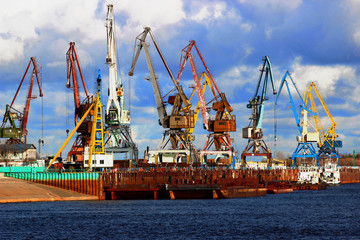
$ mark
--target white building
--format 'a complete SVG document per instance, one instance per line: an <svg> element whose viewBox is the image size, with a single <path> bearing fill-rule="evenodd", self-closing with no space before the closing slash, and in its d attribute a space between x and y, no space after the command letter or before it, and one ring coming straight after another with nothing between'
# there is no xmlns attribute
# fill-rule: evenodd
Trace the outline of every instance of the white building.
<svg viewBox="0 0 360 240"><path fill-rule="evenodd" d="M0 167L13 166L24 166L36 162L37 155L36 148L33 144L0 144Z"/></svg>

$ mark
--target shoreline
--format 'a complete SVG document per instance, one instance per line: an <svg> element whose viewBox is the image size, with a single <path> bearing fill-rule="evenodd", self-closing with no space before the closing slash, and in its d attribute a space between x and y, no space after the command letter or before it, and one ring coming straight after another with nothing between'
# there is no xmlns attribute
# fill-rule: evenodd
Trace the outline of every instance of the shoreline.
<svg viewBox="0 0 360 240"><path fill-rule="evenodd" d="M67 190L38 183L30 182L9 177L4 177L4 174L0 174L0 203L8 203L31 202L58 201L78 201L95 200L99 200L99 197L85 194L78 193L70 190Z"/></svg>

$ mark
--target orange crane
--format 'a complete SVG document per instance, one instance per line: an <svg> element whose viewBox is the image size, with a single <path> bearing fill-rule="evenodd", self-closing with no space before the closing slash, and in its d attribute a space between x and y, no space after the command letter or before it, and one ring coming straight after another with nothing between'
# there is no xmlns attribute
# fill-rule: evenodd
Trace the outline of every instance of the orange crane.
<svg viewBox="0 0 360 240"><path fill-rule="evenodd" d="M10 105L6 105L6 109L2 124L0 128L0 138L8 138L6 144L15 144L26 143L27 129L27 125L30 105L30 101L36 98L36 96L32 96L32 92L34 80L35 76L38 84L39 92L39 96L43 98L42 87L42 68L36 61L35 57L31 57L28 65L19 86L13 99ZM13 106L17 96L26 76L31 64L33 65L32 75L26 101L25 107L23 112L16 110ZM20 121L19 127L16 126L15 119ZM7 122L9 122L10 126L8 126Z"/></svg>
<svg viewBox="0 0 360 240"><path fill-rule="evenodd" d="M233 110L226 98L226 95L220 91L209 70L194 40L191 40L189 44L184 48L182 50L177 81L178 84L188 59L190 62L193 76L195 83L195 87L198 97L205 128L209 133L207 140L200 154L201 160L202 163L202 157L208 155L227 156L230 164L234 163L235 152L231 141L229 132L236 132L236 116L230 114ZM193 46L201 60L207 74L204 76L209 78L213 87L210 88L214 98L208 103L205 102L205 97L202 91L201 86L196 67L195 62L191 53ZM215 118L211 120L207 105L213 101L212 108L216 113ZM211 150L212 145L215 145L215 150Z"/></svg>
<svg viewBox="0 0 360 240"><path fill-rule="evenodd" d="M67 80L66 87L73 90L74 98L75 115L74 120L75 126L84 115L87 110L91 106L94 101L93 97L89 96L81 69L79 59L75 49L75 42L70 42L70 46L66 54L67 66ZM92 114L90 112L87 116L82 123L77 129L78 134L68 154L68 160L71 162L83 162L84 152L85 147L90 144L90 138L92 126L92 122L91 118ZM80 74L84 90L86 95L85 99L81 102L80 98L80 94L78 80L78 74ZM67 128L66 133L70 132Z"/></svg>

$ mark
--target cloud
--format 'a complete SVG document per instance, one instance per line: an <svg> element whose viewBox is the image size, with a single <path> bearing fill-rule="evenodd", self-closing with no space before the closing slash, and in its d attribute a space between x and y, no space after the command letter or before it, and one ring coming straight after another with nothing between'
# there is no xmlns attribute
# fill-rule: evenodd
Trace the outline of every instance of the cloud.
<svg viewBox="0 0 360 240"><path fill-rule="evenodd" d="M66 63L63 61L59 62L57 62L47 63L46 66L49 67L56 67L60 66L65 67Z"/></svg>
<svg viewBox="0 0 360 240"><path fill-rule="evenodd" d="M166 0L157 0L153 1L141 0L136 1L130 0L123 0L117 2L114 7L115 14L117 14L125 18L126 22L121 20L121 30L117 35L120 39L124 40L128 43L133 42L135 38L145 26L149 26L159 34L162 36L160 32L160 29L166 26L178 23L185 18L185 14L183 10L183 4L181 0L168 1Z"/></svg>
<svg viewBox="0 0 360 240"><path fill-rule="evenodd" d="M157 116L157 111L155 107L139 107L135 106L131 108L135 111L133 112L135 112L140 115L148 114L150 115ZM148 118L138 118L135 120L139 122L136 123L144 123L149 122L150 119Z"/></svg>
<svg viewBox="0 0 360 240"><path fill-rule="evenodd" d="M31 2L24 0L20 0L15 2L9 2L0 9L0 46L4 46L2 53L0 65L15 61L24 55L25 48L34 44L39 38L42 42L41 36L47 32L52 32L54 36L61 34L69 38L77 39L81 42L88 44L100 39L105 39L104 28L104 19L99 20L95 14L98 4L98 0L80 0L75 4L70 0L43 1L37 0Z"/></svg>
<svg viewBox="0 0 360 240"><path fill-rule="evenodd" d="M312 81L315 83L322 97L325 97L337 94L336 90L335 92L336 84L341 81L353 82L356 78L355 72L356 72L355 68L350 66L342 65L330 65L326 66L318 65L306 65L301 63L302 60L301 57L296 57L291 67L291 75L297 86L302 96L304 91Z"/></svg>
<svg viewBox="0 0 360 240"><path fill-rule="evenodd" d="M350 26L351 31L353 40L358 47L360 46L360 25L358 19L359 21L359 14L358 14L360 10L360 1L358 0L349 0L351 1L347 1L345 5L346 11L347 9L349 19L351 19Z"/></svg>
<svg viewBox="0 0 360 240"><path fill-rule="evenodd" d="M197 10L194 13L189 16L190 19L196 22L204 22L210 20L214 21L218 18L219 18L223 17L226 13L226 3L224 2L220 2L206 3L203 2L199 3L194 3L192 4L192 8Z"/></svg>
<svg viewBox="0 0 360 240"><path fill-rule="evenodd" d="M252 5L258 8L269 11L271 10L284 11L293 11L296 9L302 4L302 0L294 0L290 1L284 0L273 0L269 1L263 0L238 0L239 3Z"/></svg>
<svg viewBox="0 0 360 240"><path fill-rule="evenodd" d="M18 59L23 57L24 51L24 45L21 40L14 36L7 38L2 38L1 35L1 31L0 33L0 52L2 53L0 56L0 65L5 65Z"/></svg>
<svg viewBox="0 0 360 240"><path fill-rule="evenodd" d="M204 1L196 2L198 1L187 2L187 7L189 11L186 15L186 19L187 19L207 27L208 28L219 25L219 22L227 22L236 23L236 25L240 27L240 29L246 32L250 32L253 26L249 23L244 20L238 10L234 7L232 3L228 2L220 1Z"/></svg>

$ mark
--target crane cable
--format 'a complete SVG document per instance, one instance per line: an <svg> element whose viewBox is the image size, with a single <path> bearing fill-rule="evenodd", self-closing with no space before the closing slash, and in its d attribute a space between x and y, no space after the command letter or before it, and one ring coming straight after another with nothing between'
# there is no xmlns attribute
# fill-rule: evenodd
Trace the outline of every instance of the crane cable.
<svg viewBox="0 0 360 240"><path fill-rule="evenodd" d="M65 115L66 119L66 131L68 137L69 131L69 91L66 91L66 117Z"/></svg>
<svg viewBox="0 0 360 240"><path fill-rule="evenodd" d="M274 153L276 152L277 136L277 123L276 108L276 104L274 104Z"/></svg>
<svg viewBox="0 0 360 240"><path fill-rule="evenodd" d="M44 116L43 111L44 113L43 104L43 97L41 97L41 102L42 108L41 113L42 117L40 118L42 118L41 123L41 128L42 132L41 134L42 144L44 144L44 140L43 142L44 138L44 121L43 114Z"/></svg>

